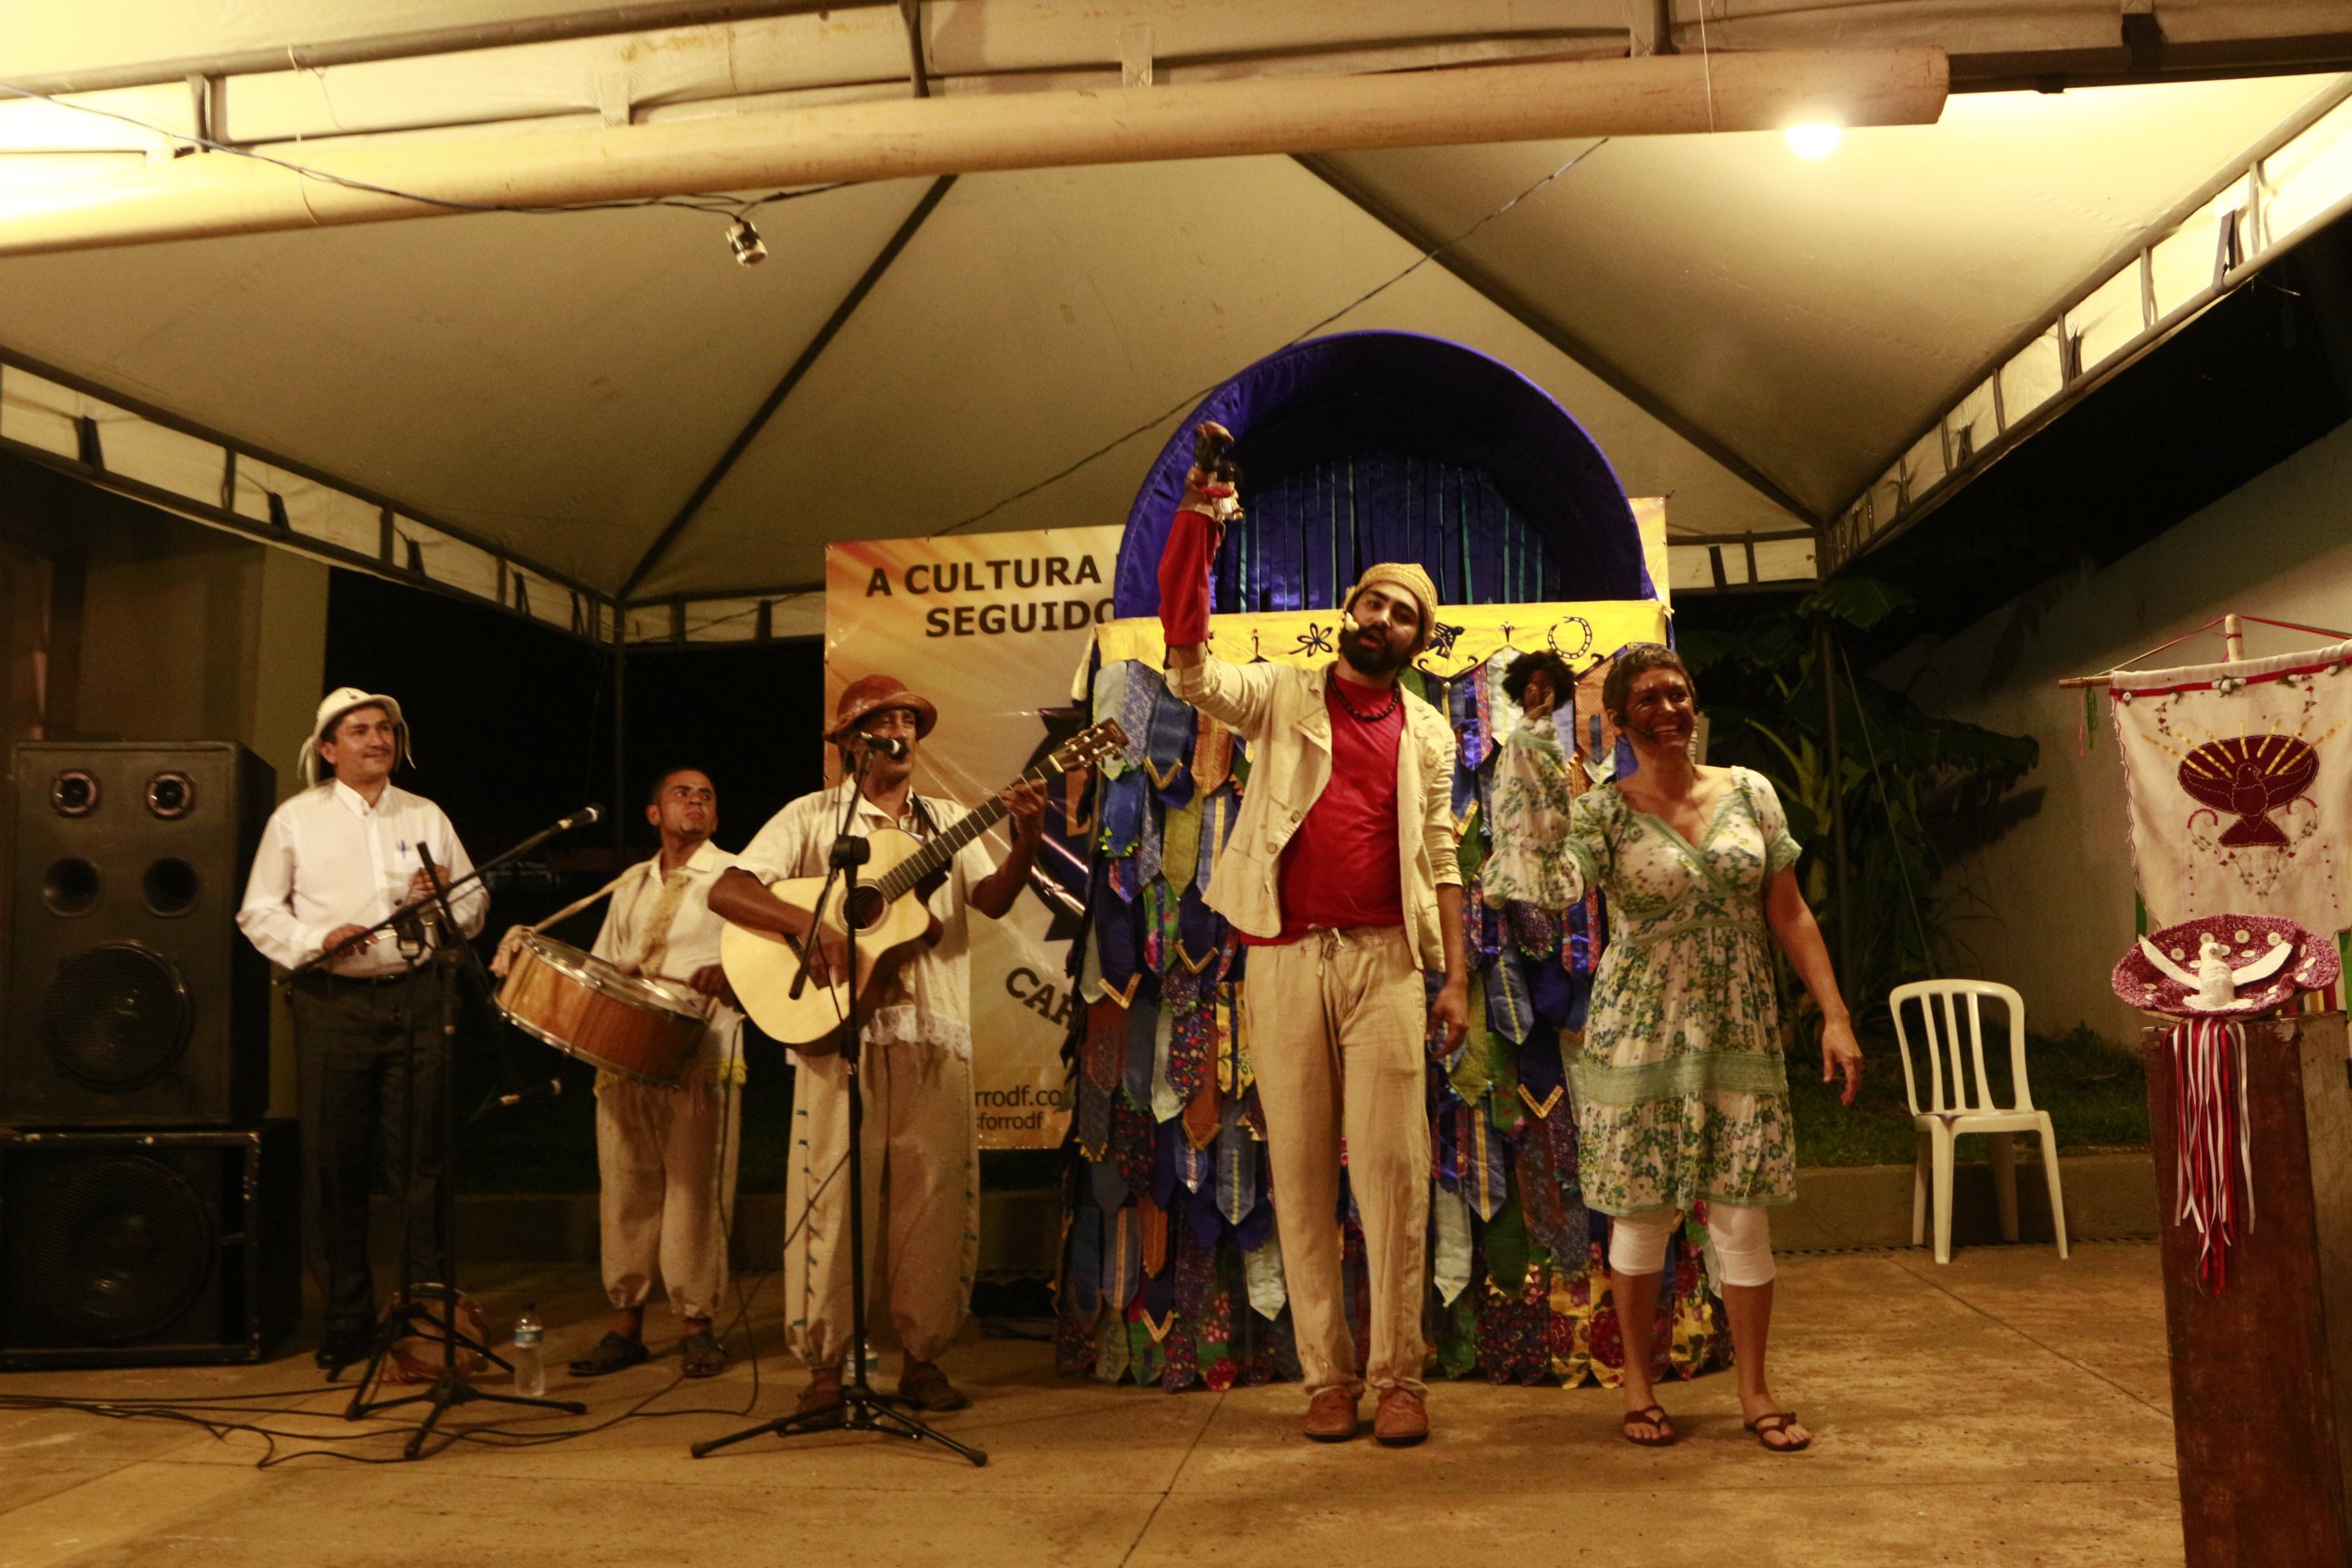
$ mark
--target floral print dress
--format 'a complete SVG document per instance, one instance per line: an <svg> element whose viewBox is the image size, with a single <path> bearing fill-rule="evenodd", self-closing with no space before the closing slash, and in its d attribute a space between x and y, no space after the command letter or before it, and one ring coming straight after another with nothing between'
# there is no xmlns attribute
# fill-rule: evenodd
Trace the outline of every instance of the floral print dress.
<svg viewBox="0 0 2352 1568"><path fill-rule="evenodd" d="M1793 1141L1763 894L1770 879L1800 857L1773 786L1759 773L1736 768L1696 844L1604 784L1570 800L1567 761L1548 721L1517 729L1502 748L1493 800L1495 851L1485 870L1487 895L1560 907L1597 886L1609 899L1610 940L1596 973L1583 1050L1570 1070L1577 1102L1580 1172L1586 1205L1612 1215L1689 1207L1696 1199L1737 1205L1782 1204L1793 1198Z"/></svg>

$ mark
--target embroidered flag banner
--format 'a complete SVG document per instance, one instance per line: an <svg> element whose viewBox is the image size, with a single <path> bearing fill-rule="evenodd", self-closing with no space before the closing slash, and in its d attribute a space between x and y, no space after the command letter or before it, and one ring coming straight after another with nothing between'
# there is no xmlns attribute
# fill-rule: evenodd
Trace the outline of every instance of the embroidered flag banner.
<svg viewBox="0 0 2352 1568"><path fill-rule="evenodd" d="M2108 686L2126 779L2138 887L2152 929L2231 911L2285 918L2329 935L2352 925L2352 642L2269 658L2115 675Z"/></svg>
<svg viewBox="0 0 2352 1568"><path fill-rule="evenodd" d="M848 683L873 672L894 674L937 704L940 721L922 746L915 789L969 806L982 804L1079 726L1068 701L1071 670L1084 662L1097 624L1109 613L1108 583L1123 531L1106 527L834 543L826 549L826 710ZM1093 827L1083 780L1073 778L1050 801L1038 868L1069 892L1066 902L1032 885L1002 921L971 912L971 1014L979 1139L982 1148L1058 1147L1069 1120L1060 1049L1074 1012L1087 1008L1067 980L1069 947L1086 896L1086 847ZM1010 842L1001 824L984 840L998 858ZM1129 731L1143 744L1143 726Z"/></svg>

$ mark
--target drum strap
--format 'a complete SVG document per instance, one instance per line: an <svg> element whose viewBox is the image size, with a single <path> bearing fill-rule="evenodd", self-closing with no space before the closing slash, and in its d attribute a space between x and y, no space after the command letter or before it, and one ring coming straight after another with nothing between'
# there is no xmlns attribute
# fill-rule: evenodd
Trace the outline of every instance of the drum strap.
<svg viewBox="0 0 2352 1568"><path fill-rule="evenodd" d="M528 928L533 933L541 932L574 916L612 894L637 869L634 867L596 890L568 905Z"/></svg>

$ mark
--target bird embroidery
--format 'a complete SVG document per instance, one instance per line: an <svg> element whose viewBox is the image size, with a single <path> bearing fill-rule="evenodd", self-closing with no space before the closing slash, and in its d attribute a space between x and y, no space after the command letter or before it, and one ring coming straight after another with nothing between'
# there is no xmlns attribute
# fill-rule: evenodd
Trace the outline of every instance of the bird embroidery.
<svg viewBox="0 0 2352 1568"><path fill-rule="evenodd" d="M2186 1005L2200 1011L2222 1011L2236 1005L2238 988L2269 979L2280 970L2295 950L2295 944L2276 932L2271 934L2269 950L2240 968L2231 966L2229 945L2210 932L2200 933L2194 973L2166 954L2144 935L2138 944L2150 963L2160 973L2192 993L2185 998Z"/></svg>

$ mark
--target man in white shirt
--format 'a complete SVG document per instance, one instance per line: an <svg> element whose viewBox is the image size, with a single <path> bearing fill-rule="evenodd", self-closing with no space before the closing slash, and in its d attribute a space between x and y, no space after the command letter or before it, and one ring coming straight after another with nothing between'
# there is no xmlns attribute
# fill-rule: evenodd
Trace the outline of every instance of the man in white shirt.
<svg viewBox="0 0 2352 1568"><path fill-rule="evenodd" d="M1014 827L1011 851L992 868L978 840L956 851L928 906L931 917L927 946L869 1006L859 1075L865 1111L862 1210L872 1216L887 1182L888 1215L866 1231L887 1249L890 1313L904 1355L898 1394L926 1411L959 1410L969 1403L935 1365L967 1310L978 1246L978 1173L971 1081L967 904L995 919L1012 909L1042 837L1043 786L1032 782L1003 792ZM765 889L780 879L823 876L861 759L867 763L852 827L861 837L887 826L930 839L967 815L963 807L911 792L918 748L938 720L935 706L890 676L863 677L845 689L825 740L841 749L843 784L790 803L768 823L711 889L710 905L724 919L757 931L800 937L810 922ZM792 1349L812 1370L800 1411L840 1410L842 1363L851 1348L850 1270L846 1219L847 1075L832 1042L799 1049L787 1183L786 1315ZM825 952L837 963L838 942L826 941Z"/></svg>
<svg viewBox="0 0 2352 1568"><path fill-rule="evenodd" d="M263 832L237 920L249 941L275 963L290 971L310 964L289 984L299 1068L299 1107L306 1152L306 1226L325 1302L327 1332L316 1361L331 1373L362 1354L375 1311L367 1244L369 1195L380 1176L404 1204L409 1267L418 1281L446 1278L448 1252L439 1222L446 1155L443 1106L454 995L433 955L444 939L430 918L370 938L367 931L405 901L428 894L427 859L446 883L467 876L472 864L446 816L431 802L390 784L392 769L411 755L408 729L394 699L346 687L326 696L299 762L308 789L280 804ZM488 896L478 882L452 897L452 910L466 935L481 929Z"/></svg>
<svg viewBox="0 0 2352 1568"><path fill-rule="evenodd" d="M593 954L625 971L684 985L714 1000L699 1058L677 1086L649 1085L600 1070L595 1082L604 1284L614 1311L605 1336L569 1369L577 1376L603 1375L646 1360L642 1323L656 1268L681 1323L680 1357L685 1376L706 1377L724 1370L727 1357L711 1327L724 1297L739 1148L742 1017L730 1005L719 959L722 921L709 910L709 888L735 861L710 841L718 821L715 788L706 773L681 767L658 776L649 793L646 818L660 831L660 853L630 871L614 889Z"/></svg>

